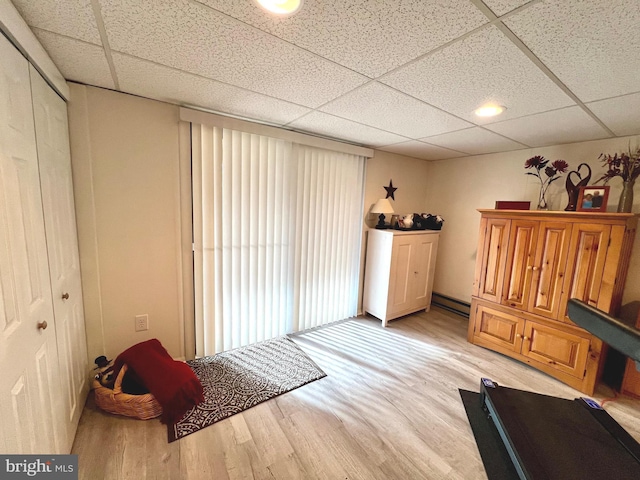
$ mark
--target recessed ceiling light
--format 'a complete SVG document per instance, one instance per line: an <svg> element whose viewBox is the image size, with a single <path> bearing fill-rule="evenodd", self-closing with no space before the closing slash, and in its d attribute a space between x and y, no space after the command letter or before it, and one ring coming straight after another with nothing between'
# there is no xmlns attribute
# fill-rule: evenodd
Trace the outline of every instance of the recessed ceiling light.
<svg viewBox="0 0 640 480"><path fill-rule="evenodd" d="M271 13L281 16L285 16L292 15L298 11L302 5L303 0L256 0L259 5L265 10Z"/></svg>
<svg viewBox="0 0 640 480"><path fill-rule="evenodd" d="M498 115L502 113L506 108L502 106L493 104L488 104L482 106L475 110L475 115L482 117L490 117Z"/></svg>

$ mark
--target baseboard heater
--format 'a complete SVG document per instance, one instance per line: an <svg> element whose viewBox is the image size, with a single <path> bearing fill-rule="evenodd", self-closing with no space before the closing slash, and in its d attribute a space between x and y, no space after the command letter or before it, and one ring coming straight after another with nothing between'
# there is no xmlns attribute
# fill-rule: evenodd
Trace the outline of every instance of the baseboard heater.
<svg viewBox="0 0 640 480"><path fill-rule="evenodd" d="M470 304L438 293L434 292L433 291L431 304L468 318L470 315Z"/></svg>

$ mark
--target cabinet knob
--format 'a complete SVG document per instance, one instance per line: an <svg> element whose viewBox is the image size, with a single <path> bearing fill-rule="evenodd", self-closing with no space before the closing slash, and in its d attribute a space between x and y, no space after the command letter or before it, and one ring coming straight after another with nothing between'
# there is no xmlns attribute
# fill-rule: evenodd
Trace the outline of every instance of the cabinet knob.
<svg viewBox="0 0 640 480"><path fill-rule="evenodd" d="M527 268L527 270L532 270L533 268L533 266L532 265L528 265Z"/></svg>
<svg viewBox="0 0 640 480"><path fill-rule="evenodd" d="M69 293L64 293L61 298L64 300L68 300L69 298Z"/></svg>
<svg viewBox="0 0 640 480"><path fill-rule="evenodd" d="M516 334L516 338L522 338L522 335L518 333Z"/></svg>
<svg viewBox="0 0 640 480"><path fill-rule="evenodd" d="M523 338L524 341L528 341L529 339L529 337L525 336Z"/></svg>
<svg viewBox="0 0 640 480"><path fill-rule="evenodd" d="M533 266L532 265L532 270L534 271L538 271L539 269L539 267Z"/></svg>
<svg viewBox="0 0 640 480"><path fill-rule="evenodd" d="M44 322L39 322L37 325L38 329L44 330L46 329L48 325L46 321L42 321Z"/></svg>

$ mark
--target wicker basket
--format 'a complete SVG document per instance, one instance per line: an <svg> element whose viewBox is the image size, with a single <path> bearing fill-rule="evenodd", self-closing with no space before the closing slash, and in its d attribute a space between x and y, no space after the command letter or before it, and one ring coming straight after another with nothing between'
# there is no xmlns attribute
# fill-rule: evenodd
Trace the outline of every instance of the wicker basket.
<svg viewBox="0 0 640 480"><path fill-rule="evenodd" d="M126 363L121 369L115 381L113 390L101 385L96 378L93 382L93 387L95 395L95 401L98 407L107 412L136 418L145 420L155 418L162 414L162 408L155 398L151 393L140 395L133 395L122 392L121 386L123 377L127 369Z"/></svg>

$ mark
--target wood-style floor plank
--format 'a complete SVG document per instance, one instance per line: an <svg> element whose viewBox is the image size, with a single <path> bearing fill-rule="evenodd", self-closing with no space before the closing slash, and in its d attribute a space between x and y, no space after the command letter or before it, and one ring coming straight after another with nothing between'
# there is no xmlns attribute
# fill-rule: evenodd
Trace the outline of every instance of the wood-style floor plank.
<svg viewBox="0 0 640 480"><path fill-rule="evenodd" d="M293 339L328 375L324 378L259 405L171 444L167 443L166 427L157 420L143 421L110 415L98 410L90 395L82 416L72 452L79 454L80 479L168 479L263 480L284 479L362 480L415 479L479 480L487 478L458 392L459 388L478 391L480 377L485 376L506 386L567 398L580 397L581 393L526 365L469 343L466 339L467 319L434 307L430 312L424 312L391 322L386 329L374 318L358 318L295 335ZM640 442L640 400L619 396L604 408ZM600 401L613 396L612 390L601 384L593 397Z"/></svg>

